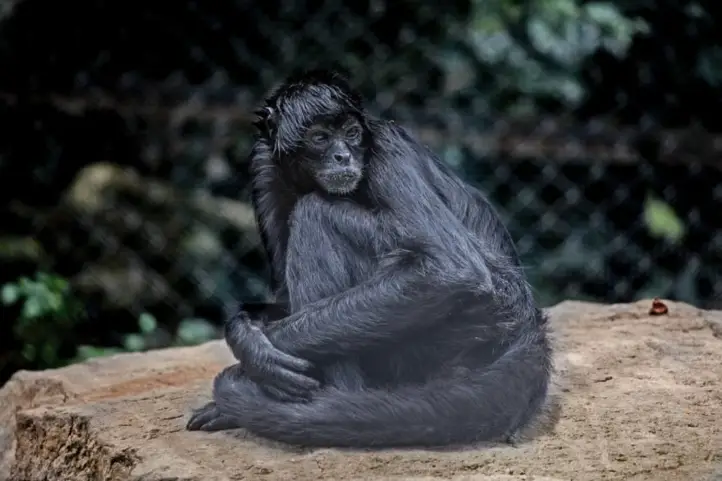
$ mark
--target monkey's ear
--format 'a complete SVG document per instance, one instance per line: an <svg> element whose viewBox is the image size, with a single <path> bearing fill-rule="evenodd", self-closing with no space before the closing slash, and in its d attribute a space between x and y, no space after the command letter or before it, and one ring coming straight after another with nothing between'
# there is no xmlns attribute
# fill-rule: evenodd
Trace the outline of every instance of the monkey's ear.
<svg viewBox="0 0 722 481"><path fill-rule="evenodd" d="M275 129L276 125L276 113L274 109L268 106L265 106L255 111L254 114L259 118L252 124L263 133L267 135L272 135Z"/></svg>

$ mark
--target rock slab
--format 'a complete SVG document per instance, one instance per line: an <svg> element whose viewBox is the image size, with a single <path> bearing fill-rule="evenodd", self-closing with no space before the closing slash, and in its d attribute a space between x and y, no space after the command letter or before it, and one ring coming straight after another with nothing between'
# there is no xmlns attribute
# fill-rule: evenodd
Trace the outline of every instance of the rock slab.
<svg viewBox="0 0 722 481"><path fill-rule="evenodd" d="M189 410L209 400L212 375L233 360L223 342L215 341L200 346L112 356L54 370L16 373L0 391L0 480L21 481L169 481L306 480L481 481L578 481L615 480L652 481L722 481L722 311L704 311L684 304L667 302L667 315L649 315L651 300L635 303L615 306L565 301L549 310L557 349L558 390L561 402L556 422L531 441L515 446L497 446L445 452L416 450L369 452L334 450L302 450L264 442L238 432L214 433L187 432L183 429Z"/></svg>

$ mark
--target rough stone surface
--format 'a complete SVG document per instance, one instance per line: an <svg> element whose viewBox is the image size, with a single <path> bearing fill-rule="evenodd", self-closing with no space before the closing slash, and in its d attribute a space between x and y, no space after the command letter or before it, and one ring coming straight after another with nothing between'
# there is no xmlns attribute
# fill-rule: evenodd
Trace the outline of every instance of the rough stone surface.
<svg viewBox="0 0 722 481"><path fill-rule="evenodd" d="M561 398L558 421L531 441L515 447L495 446L456 452L396 451L362 452L293 449L261 441L239 433L189 433L183 429L189 410L209 399L211 377L232 359L222 342L210 342L201 346L113 356L60 369L41 372L18 372L0 391L0 478L14 481L139 480L147 481L174 480L222 481L239 480L277 480L550 481L623 480L646 481L708 481L722 479L722 311L704 311L682 304L668 302L668 315L649 316L650 301L610 306L566 301L550 310L557 348L558 385Z"/></svg>

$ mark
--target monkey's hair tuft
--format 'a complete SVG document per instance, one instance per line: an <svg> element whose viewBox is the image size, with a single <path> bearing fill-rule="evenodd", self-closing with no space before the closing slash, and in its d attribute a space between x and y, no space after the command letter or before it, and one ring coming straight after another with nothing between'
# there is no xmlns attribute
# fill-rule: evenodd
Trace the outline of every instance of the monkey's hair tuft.
<svg viewBox="0 0 722 481"><path fill-rule="evenodd" d="M320 116L348 113L357 113L360 118L365 118L365 110L363 98L349 83L346 77L337 71L324 69L314 69L293 74L267 96L263 107L255 111L259 118L254 124L262 137L271 144L273 151L279 154L287 154L297 147L306 129Z"/></svg>

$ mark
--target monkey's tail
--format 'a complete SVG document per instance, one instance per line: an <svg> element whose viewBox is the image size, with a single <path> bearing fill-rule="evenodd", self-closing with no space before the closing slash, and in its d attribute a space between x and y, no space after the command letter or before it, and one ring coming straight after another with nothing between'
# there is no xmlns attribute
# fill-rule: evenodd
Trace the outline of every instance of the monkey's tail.
<svg viewBox="0 0 722 481"><path fill-rule="evenodd" d="M322 390L311 402L304 404L273 402L260 395L250 396L230 379L216 383L214 397L218 407L224 413L235 418L252 433L273 440L299 445L321 447L428 447L502 440L511 436L530 422L541 410L547 396L551 366L550 352L544 331L526 334L495 362L482 370L468 372L460 376L434 380L424 385L402 386L393 390L372 390L344 391L332 388Z"/></svg>

